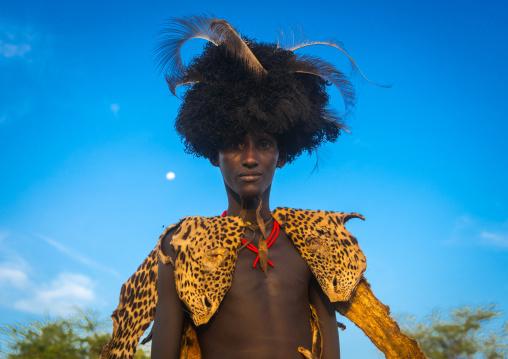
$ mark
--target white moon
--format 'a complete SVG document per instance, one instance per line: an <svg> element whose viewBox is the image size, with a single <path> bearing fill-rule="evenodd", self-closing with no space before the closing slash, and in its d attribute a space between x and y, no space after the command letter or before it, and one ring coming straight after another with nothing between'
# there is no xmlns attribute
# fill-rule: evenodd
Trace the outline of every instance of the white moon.
<svg viewBox="0 0 508 359"><path fill-rule="evenodd" d="M173 172L168 172L166 175L166 179L171 181L172 180L176 179L175 178L175 173Z"/></svg>

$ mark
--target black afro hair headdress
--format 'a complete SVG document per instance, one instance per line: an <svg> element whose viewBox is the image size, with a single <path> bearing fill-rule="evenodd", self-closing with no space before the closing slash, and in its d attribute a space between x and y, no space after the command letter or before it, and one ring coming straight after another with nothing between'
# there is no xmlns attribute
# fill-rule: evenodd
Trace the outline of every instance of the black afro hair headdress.
<svg viewBox="0 0 508 359"><path fill-rule="evenodd" d="M156 49L159 66L166 74L166 80L172 93L176 96L176 88L181 85L190 85L184 96L175 124L175 128L185 145L186 152L200 157L214 158L224 144L250 133L267 133L277 137L279 147L286 147L287 161L291 162L304 152L310 153L327 141L334 142L345 128L343 118L334 110L327 108L329 98L325 87L331 83L338 88L344 101L346 114L353 105L355 97L352 86L346 76L332 65L316 57L296 54L292 51L306 46L318 44L332 46L344 51L339 45L333 42L306 42L297 46L284 48L276 44L259 42L241 37L228 22L204 15L193 15L178 19L171 19ZM203 38L209 41L201 55L194 58L187 67L182 66L180 50L184 43L193 38ZM355 69L356 64L346 53Z"/></svg>

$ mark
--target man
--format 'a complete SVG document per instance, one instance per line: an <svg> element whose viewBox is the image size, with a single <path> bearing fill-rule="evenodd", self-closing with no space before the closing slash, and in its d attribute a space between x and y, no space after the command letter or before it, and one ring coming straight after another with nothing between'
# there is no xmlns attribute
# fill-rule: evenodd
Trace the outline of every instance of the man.
<svg viewBox="0 0 508 359"><path fill-rule="evenodd" d="M409 339L401 334L383 306L372 295L362 276L367 262L355 239L343 226L351 218L364 218L360 215L284 208L270 209L271 184L276 170L291 162L304 152L311 152L327 141L335 142L343 128L342 120L328 108L327 80L338 87L348 110L354 99L351 84L341 72L319 58L294 54L294 50L310 43L286 49L279 46L242 39L228 22L204 16L191 16L173 20L159 48L161 64L167 71L166 79L172 92L181 84L194 84L185 94L175 125L189 153L206 158L222 172L229 206L221 217L187 217L165 230L157 247L122 288L119 307L113 312L114 326L113 337L102 353L103 358L132 357L140 336L154 318L153 331L146 340L152 339L152 358L340 358L335 309L354 320L380 349L392 357L424 358L401 349ZM186 41L197 36L210 41L203 53L186 68L180 63L179 50ZM372 303L369 313L374 319L366 325L361 312Z"/></svg>
<svg viewBox="0 0 508 359"><path fill-rule="evenodd" d="M297 358L302 356L297 352L299 347L312 348L311 318L310 305L316 310L324 343L322 358L339 358L339 345L335 310L314 279L308 266L284 231L280 230L275 241L268 251L268 257L273 266L267 265L268 273L266 277L259 265L253 266L256 254L246 249L239 251L231 285L217 313L208 323L196 328L201 351L209 358ZM266 224L264 233L271 233L275 224L269 206L270 191L275 170L284 166L285 162L281 155L275 138L267 134L247 134L241 139L220 149L217 158L212 160L212 164L220 168L225 184L229 204L226 215L238 217L244 209L243 222L257 223L257 211L260 206L259 215ZM159 268L159 289L152 343L152 358L178 358L183 325L184 309L177 294L172 266L161 264ZM249 226L244 233L244 237L253 236L251 244L258 249L261 232L260 226ZM162 251L176 261L174 247L170 245L173 231L169 231L162 243Z"/></svg>

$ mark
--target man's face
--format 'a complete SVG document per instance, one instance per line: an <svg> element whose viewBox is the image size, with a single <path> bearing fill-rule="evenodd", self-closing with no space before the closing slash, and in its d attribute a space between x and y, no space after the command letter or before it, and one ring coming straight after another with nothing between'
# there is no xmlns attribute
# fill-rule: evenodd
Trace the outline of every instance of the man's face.
<svg viewBox="0 0 508 359"><path fill-rule="evenodd" d="M267 134L255 135L257 134L247 134L247 135L224 146L219 152L217 160L212 160L211 163L220 168L225 184L227 187L242 198L249 199L262 196L271 186L276 167L282 168L285 163L285 159L279 158L279 150L276 139L272 136Z"/></svg>

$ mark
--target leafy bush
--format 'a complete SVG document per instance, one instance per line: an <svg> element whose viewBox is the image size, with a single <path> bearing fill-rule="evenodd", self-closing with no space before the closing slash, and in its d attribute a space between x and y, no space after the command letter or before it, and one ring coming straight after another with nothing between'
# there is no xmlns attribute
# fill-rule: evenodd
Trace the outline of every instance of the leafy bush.
<svg viewBox="0 0 508 359"><path fill-rule="evenodd" d="M472 307L465 306L453 309L444 315L438 308L430 315L419 321L410 316L399 316L398 321L403 332L407 335L417 340L423 352L431 359L499 359L508 358L508 322L505 322L502 328L492 328L496 318L500 317L502 313L498 311L496 305Z"/></svg>
<svg viewBox="0 0 508 359"><path fill-rule="evenodd" d="M67 317L58 317L52 321L47 314L44 321L30 319L27 324L0 325L0 333L4 334L7 339L3 340L2 347L2 354L8 359L52 359L56 358L63 359L85 359L98 358L104 345L109 341L110 333L106 330L109 326L105 320L101 320L97 314L91 310L83 310L75 308L77 314ZM150 358L150 351L146 348L139 348L134 359L141 359Z"/></svg>

